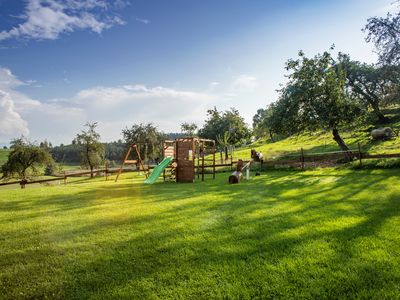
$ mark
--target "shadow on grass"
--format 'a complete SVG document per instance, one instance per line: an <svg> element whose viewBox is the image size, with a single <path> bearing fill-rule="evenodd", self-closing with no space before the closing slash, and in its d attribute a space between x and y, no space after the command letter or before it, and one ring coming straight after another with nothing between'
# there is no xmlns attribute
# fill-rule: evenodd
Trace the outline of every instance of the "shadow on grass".
<svg viewBox="0 0 400 300"><path fill-rule="evenodd" d="M378 193L387 186L386 181L398 173L386 172L381 174L371 171L323 174L276 171L237 185L227 185L225 176L219 176L217 180L193 184L158 183L151 186L125 183L112 186L105 185L74 194L74 198L64 196L35 199L31 204L40 211L30 216L39 219L41 214L59 214L61 222L66 215L83 211L82 218L88 213L87 220L73 226L60 229L58 242L68 242L64 249L63 268L68 281L61 285L45 288L31 297L41 297L54 293L67 298L85 298L89 297L110 298L120 297L141 298L158 297L162 298L185 297L206 298L241 297L342 297L360 295L375 296L385 287L395 284L398 279L390 270L371 260L362 258L359 251L370 253L375 241L367 240L362 248L363 238L377 238L382 227L388 220L398 215L400 204L396 197L390 194L380 201L364 196L365 192ZM1 255L1 260L18 261L20 256L11 252ZM115 216L102 215L108 210L115 210ZM120 211L114 205L122 205ZM30 243L27 238L22 245ZM56 255L50 250L50 256Z"/></svg>

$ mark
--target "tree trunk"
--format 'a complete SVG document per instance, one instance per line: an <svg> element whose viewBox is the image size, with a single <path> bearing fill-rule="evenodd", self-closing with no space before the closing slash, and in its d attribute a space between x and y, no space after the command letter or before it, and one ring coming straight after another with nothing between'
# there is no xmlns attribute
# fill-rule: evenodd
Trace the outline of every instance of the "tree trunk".
<svg viewBox="0 0 400 300"><path fill-rule="evenodd" d="M374 103L371 103L371 106L374 112L378 118L379 123L381 123L383 124L388 122L388 118L384 116L384 115L381 111L378 104Z"/></svg>
<svg viewBox="0 0 400 300"><path fill-rule="evenodd" d="M274 142L273 135L272 131L270 130L269 129L269 133L270 139L273 143Z"/></svg>
<svg viewBox="0 0 400 300"><path fill-rule="evenodd" d="M333 138L337 143L342 151L344 151L344 155L347 161L348 160L352 160L351 152L349 148L341 137L338 131L339 130L335 128L333 129L332 130Z"/></svg>
<svg viewBox="0 0 400 300"><path fill-rule="evenodd" d="M228 152L228 148L229 147L225 146L225 160L228 160L229 158Z"/></svg>
<svg viewBox="0 0 400 300"><path fill-rule="evenodd" d="M93 171L93 167L94 166L90 165L91 177L92 179L94 176Z"/></svg>

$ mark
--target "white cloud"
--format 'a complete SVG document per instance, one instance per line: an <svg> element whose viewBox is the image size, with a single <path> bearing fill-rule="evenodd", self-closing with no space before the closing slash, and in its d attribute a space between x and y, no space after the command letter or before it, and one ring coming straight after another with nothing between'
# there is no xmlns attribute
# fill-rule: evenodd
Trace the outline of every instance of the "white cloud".
<svg viewBox="0 0 400 300"><path fill-rule="evenodd" d="M23 134L32 140L41 140L46 139L55 144L70 142L86 122L99 122L99 129L103 140L107 141L121 138L121 130L127 126L138 123L152 122L164 131L178 131L181 123L187 121L195 122L199 124L204 120L206 110L212 106L215 99L211 94L164 87L148 87L144 85L127 85L114 87L106 86L94 87L79 91L75 96L67 99L55 99L44 102L33 99L17 90L19 86L26 84L15 76L7 69L0 68L0 143L7 143L11 139Z"/></svg>
<svg viewBox="0 0 400 300"><path fill-rule="evenodd" d="M25 21L9 30L4 30L0 32L0 41L13 38L34 39L40 40L43 39L57 39L61 33L65 33L72 32L79 29L87 29L92 31L98 33L115 25L121 25L125 23L120 17L107 15L103 12L109 9L107 2L102 0L82 0L84 1L68 0L64 1L60 0L28 0L24 14L20 17Z"/></svg>
<svg viewBox="0 0 400 300"><path fill-rule="evenodd" d="M15 109L14 102L9 94L1 90L0 91L0 136L8 139L22 135L28 135L29 133L27 122L23 120L19 113Z"/></svg>
<svg viewBox="0 0 400 300"><path fill-rule="evenodd" d="M145 24L146 24L146 25L150 23L150 20L146 19L138 18L134 19L138 22Z"/></svg>
<svg viewBox="0 0 400 300"><path fill-rule="evenodd" d="M258 86L258 82L256 77L244 74L243 74L241 75L240 75L234 80L233 85L233 90L239 92L250 92L254 91L257 86Z"/></svg>

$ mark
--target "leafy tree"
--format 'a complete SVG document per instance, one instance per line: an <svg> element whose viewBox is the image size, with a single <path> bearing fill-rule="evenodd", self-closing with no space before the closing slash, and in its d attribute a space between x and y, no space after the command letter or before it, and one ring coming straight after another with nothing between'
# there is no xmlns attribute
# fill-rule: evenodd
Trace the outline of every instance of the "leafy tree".
<svg viewBox="0 0 400 300"><path fill-rule="evenodd" d="M231 133L228 131L226 131L222 134L224 135L217 135L217 140L218 144L222 146L224 148L225 156L225 160L227 160L229 159L228 152L228 148L231 144L230 140L231 136Z"/></svg>
<svg viewBox="0 0 400 300"><path fill-rule="evenodd" d="M165 139L165 135L157 129L158 128L151 123L146 124L135 124L130 128L126 128L122 130L122 134L127 145L136 144L138 148L142 158L145 160L159 158L162 154L162 144Z"/></svg>
<svg viewBox="0 0 400 300"><path fill-rule="evenodd" d="M256 136L260 137L264 137L268 135L271 141L274 141L274 134L279 133L283 133L281 126L281 116L279 116L278 111L277 103L272 103L265 109L259 109L256 114L253 118L253 131Z"/></svg>
<svg viewBox="0 0 400 300"><path fill-rule="evenodd" d="M206 111L208 118L205 122L204 126L199 131L199 135L202 137L217 140L218 135L221 135L228 131L230 134L230 142L233 144L238 144L244 140L250 137L250 132L244 120L236 109L232 108L223 112L218 111L214 106L214 109Z"/></svg>
<svg viewBox="0 0 400 300"><path fill-rule="evenodd" d="M373 42L376 48L377 52L379 56L379 61L382 65L387 64L400 64L400 12L393 15L388 13L386 17L372 17L367 20L367 24L363 30L363 31L367 33L366 42Z"/></svg>
<svg viewBox="0 0 400 300"><path fill-rule="evenodd" d="M81 161L82 165L90 168L91 173L91 177L93 177L93 172L94 168L100 166L104 159L104 147L100 140L100 133L96 132L97 122L91 123L87 122L84 127L87 127L87 130L82 130L80 134L77 134L76 139L81 145Z"/></svg>
<svg viewBox="0 0 400 300"><path fill-rule="evenodd" d="M186 122L181 124L181 130L186 136L191 137L195 136L196 131L198 127L197 126L195 123L186 123Z"/></svg>
<svg viewBox="0 0 400 300"><path fill-rule="evenodd" d="M10 178L16 176L21 179L26 180L30 174L38 174L38 168L45 165L54 163L54 162L51 156L46 150L35 145L27 140L23 137L13 140L11 143L10 151L7 162L2 166L2 172L4 178Z"/></svg>
<svg viewBox="0 0 400 300"><path fill-rule="evenodd" d="M349 151L348 147L341 137L339 131L343 126L347 126L353 123L362 115L363 111L358 101L349 94L345 87L345 73L343 69L340 65L332 66L333 60L330 53L326 52L317 55L312 58L307 58L301 50L298 59L287 61L286 69L293 72L288 76L289 80L288 85L281 92L281 97L277 104L276 112L282 120L281 125L288 133L306 130L327 129L331 131L334 139L342 150Z"/></svg>
<svg viewBox="0 0 400 300"><path fill-rule="evenodd" d="M350 56L343 54L339 54L339 61L346 74L346 84L350 89L353 95L363 101L367 106L372 108L373 111L381 123L387 122L387 119L381 111L380 106L385 97L391 93L394 87L400 84L400 66L376 66L350 60Z"/></svg>

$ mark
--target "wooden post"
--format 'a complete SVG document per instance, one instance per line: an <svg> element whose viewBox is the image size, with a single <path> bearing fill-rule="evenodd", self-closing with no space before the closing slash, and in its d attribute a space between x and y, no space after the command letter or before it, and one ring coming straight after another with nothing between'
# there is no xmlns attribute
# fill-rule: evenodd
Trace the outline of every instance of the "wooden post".
<svg viewBox="0 0 400 300"><path fill-rule="evenodd" d="M204 181L204 172L205 168L204 170L205 164L205 156L204 158L205 154L204 156L205 152L204 154L205 149L204 146L204 142L202 142L201 148L202 152L201 150L202 156L202 181Z"/></svg>
<svg viewBox="0 0 400 300"><path fill-rule="evenodd" d="M302 147L301 149L301 167L303 171L304 169L304 151Z"/></svg>
<svg viewBox="0 0 400 300"><path fill-rule="evenodd" d="M201 178L200 177L200 156L201 150L200 152L200 147L199 144L196 150L197 154L197 179Z"/></svg>
<svg viewBox="0 0 400 300"><path fill-rule="evenodd" d="M358 143L358 147L359 157L359 165L362 166L362 156L361 147L360 143Z"/></svg>
<svg viewBox="0 0 400 300"><path fill-rule="evenodd" d="M66 175L66 171L64 171L64 185L66 185L67 177Z"/></svg>
<svg viewBox="0 0 400 300"><path fill-rule="evenodd" d="M215 179L216 167L215 168L216 160L216 150L215 141L213 141L213 179Z"/></svg>

